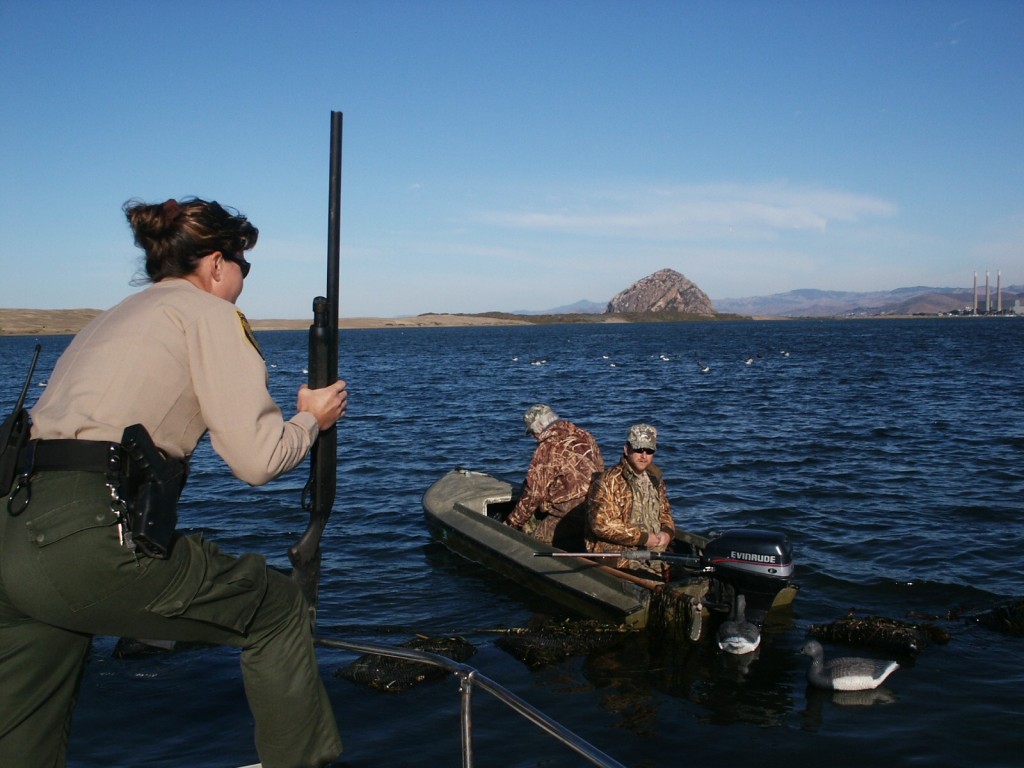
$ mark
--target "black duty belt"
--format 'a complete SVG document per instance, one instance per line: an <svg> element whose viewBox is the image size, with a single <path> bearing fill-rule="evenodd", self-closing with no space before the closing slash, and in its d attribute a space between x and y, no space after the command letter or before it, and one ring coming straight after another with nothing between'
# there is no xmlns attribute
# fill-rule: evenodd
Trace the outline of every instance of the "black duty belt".
<svg viewBox="0 0 1024 768"><path fill-rule="evenodd" d="M112 442L65 439L49 440L30 440L24 448L19 459L19 472L16 483L7 498L7 511L13 517L20 515L28 505L31 498L31 476L38 472L55 471L80 471L100 473L104 475L108 484L119 483L122 475L123 457L124 453L121 444Z"/></svg>
<svg viewBox="0 0 1024 768"><path fill-rule="evenodd" d="M67 439L55 439L53 440L35 440L30 442L28 452L31 457L31 471L77 471L96 472L116 475L121 471L122 449L120 443L111 442Z"/></svg>

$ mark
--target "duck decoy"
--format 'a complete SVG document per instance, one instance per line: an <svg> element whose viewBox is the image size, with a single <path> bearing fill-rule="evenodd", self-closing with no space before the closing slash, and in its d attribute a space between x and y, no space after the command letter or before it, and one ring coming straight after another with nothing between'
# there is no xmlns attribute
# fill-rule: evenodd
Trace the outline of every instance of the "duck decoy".
<svg viewBox="0 0 1024 768"><path fill-rule="evenodd" d="M753 623L746 620L745 613L745 596L739 593L736 597L733 609L729 619L721 624L717 633L717 643L719 648L725 652L737 655L741 655L753 652L759 645L761 637L760 629Z"/></svg>
<svg viewBox="0 0 1024 768"><path fill-rule="evenodd" d="M811 664L808 673L808 681L814 686L819 688L842 691L854 691L875 689L900 667L896 661L853 657L841 657L825 662L822 645L816 640L812 639L806 642L800 653L811 657Z"/></svg>

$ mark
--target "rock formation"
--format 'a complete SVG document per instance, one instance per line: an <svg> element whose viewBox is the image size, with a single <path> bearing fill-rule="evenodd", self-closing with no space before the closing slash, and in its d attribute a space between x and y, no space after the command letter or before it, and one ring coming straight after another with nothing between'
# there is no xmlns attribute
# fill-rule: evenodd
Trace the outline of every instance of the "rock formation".
<svg viewBox="0 0 1024 768"><path fill-rule="evenodd" d="M698 286L677 271L670 269L663 269L638 281L611 299L605 313L628 313L671 312L704 315L714 315L715 311L709 298Z"/></svg>

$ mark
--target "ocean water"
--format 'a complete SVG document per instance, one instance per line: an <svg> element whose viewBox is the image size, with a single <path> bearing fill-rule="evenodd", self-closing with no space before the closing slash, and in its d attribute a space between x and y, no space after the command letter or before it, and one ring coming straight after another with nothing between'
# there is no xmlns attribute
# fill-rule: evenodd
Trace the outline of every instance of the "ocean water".
<svg viewBox="0 0 1024 768"><path fill-rule="evenodd" d="M340 365L350 387L350 408L339 435L339 497L324 542L318 633L328 638L399 644L417 635L461 634L478 649L469 663L625 765L894 766L1018 766L1024 746L1024 637L1000 634L961 618L1024 596L1024 322L1014 319L958 319L752 322L342 331ZM433 481L457 465L520 481L535 443L523 434L522 412L537 401L594 432L609 464L616 460L630 424L644 420L659 427L659 453L678 525L700 533L740 526L785 530L793 541L800 593L791 610L771 621L755 659L728 658L708 647L674 647L641 635L621 648L576 657L531 671L495 644L498 631L564 612L432 541L422 516L421 495ZM80 768L119 766L240 766L256 760L235 651L200 647L128 661L111 657L115 638L97 638L73 724L70 765ZM355 654L321 648L320 660L352 766L459 765L458 685L451 679L395 694L368 690L335 675ZM182 527L204 531L229 551L256 551L286 569L285 551L306 526L299 502L304 466L260 489L241 484L203 442L181 505ZM949 644L930 646L903 664L875 696L843 697L808 689L801 647L811 624L836 620L854 609L859 616L927 616L951 634ZM481 693L472 707L476 766L579 766L585 761ZM305 367L305 333L261 333L272 393L289 413ZM18 392L35 338L0 338L0 405L7 409ZM40 338L44 351L29 397L31 403L68 338ZM879 655L826 643L826 654Z"/></svg>

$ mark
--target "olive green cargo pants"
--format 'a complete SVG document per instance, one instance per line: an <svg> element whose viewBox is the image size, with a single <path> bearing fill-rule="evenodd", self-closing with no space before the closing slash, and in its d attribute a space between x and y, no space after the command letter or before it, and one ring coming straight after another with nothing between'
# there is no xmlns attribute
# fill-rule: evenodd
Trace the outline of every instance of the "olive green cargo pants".
<svg viewBox="0 0 1024 768"><path fill-rule="evenodd" d="M296 585L288 577L267 568L261 555L231 557L197 536L177 539L167 560L137 557L122 546L109 492L100 474L81 472L55 472L36 475L31 486L31 503L18 518L8 515L5 498L0 496L0 767L19 768L65 765L71 714L92 635L216 643L240 648L244 686L255 721L257 753L266 768L324 765L341 753L341 741L317 664L306 604Z"/></svg>

